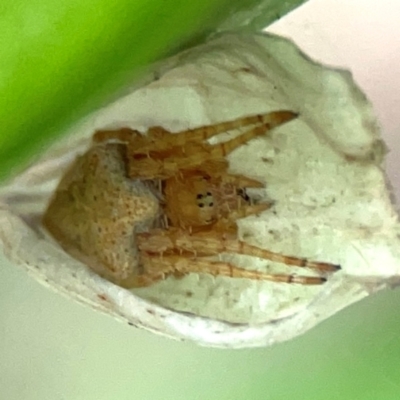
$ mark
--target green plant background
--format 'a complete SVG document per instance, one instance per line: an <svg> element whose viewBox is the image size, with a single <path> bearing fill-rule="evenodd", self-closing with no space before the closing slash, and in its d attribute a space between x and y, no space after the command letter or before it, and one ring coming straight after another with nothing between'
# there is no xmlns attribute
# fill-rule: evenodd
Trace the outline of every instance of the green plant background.
<svg viewBox="0 0 400 400"><path fill-rule="evenodd" d="M383 292L353 306L325 322L305 335L292 341L271 348L234 351L196 347L192 344L175 342L115 321L41 287L23 272L11 266L0 271L0 321L0 390L2 398L10 400L51 400L55 399L78 400L254 400L399 400L400 371L399 318L400 291Z"/></svg>
<svg viewBox="0 0 400 400"><path fill-rule="evenodd" d="M68 124L109 99L116 90L148 64L183 47L200 41L218 29L253 29L264 26L306 0L281 1L277 0L207 0L197 1L175 0L14 0L0 4L0 180L17 171L28 158L43 149Z"/></svg>

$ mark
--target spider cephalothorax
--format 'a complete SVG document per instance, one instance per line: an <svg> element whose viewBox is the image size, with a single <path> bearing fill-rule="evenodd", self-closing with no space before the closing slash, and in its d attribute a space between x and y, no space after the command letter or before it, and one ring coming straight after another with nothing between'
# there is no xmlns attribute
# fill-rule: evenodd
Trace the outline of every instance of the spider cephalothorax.
<svg viewBox="0 0 400 400"><path fill-rule="evenodd" d="M236 220L265 211L270 204L252 204L245 189L265 187L263 183L245 176L228 173L229 166L226 155L253 138L264 134L271 129L297 117L295 113L288 111L279 111L266 114L252 116L173 134L159 127L151 128L145 135L127 128L111 131L95 132L93 145L83 156L79 158L63 178L44 216L44 224L64 248L107 279L126 287L136 287L148 285L169 275L181 276L190 273L198 273L303 284L322 284L326 279L322 276L304 276L285 274L270 274L240 268L225 262L209 260L208 256L214 256L223 252L250 255L294 266L310 268L324 273L339 270L337 265L281 255L246 243L238 239ZM209 144L207 139L222 132L251 125L252 127L242 134L228 141L214 145Z"/></svg>
<svg viewBox="0 0 400 400"><path fill-rule="evenodd" d="M163 188L163 193L165 197L165 212L171 225L183 229L192 230L211 225L222 219L227 219L234 214L237 218L263 211L269 208L269 204L252 205L250 198L246 194L245 187L263 187L262 183L249 179L238 182L236 186L233 182L225 182L219 177L213 177L205 173L198 171L183 171L180 176L167 179L164 183Z"/></svg>

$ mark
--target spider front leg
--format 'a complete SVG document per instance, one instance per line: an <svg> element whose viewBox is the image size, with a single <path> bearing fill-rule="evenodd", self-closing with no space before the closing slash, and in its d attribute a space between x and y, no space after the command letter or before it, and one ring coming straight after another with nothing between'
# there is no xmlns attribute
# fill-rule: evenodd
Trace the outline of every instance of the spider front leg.
<svg viewBox="0 0 400 400"><path fill-rule="evenodd" d="M146 139L140 141L140 145L134 140L128 140L128 173L131 178L156 179L166 179L178 175L181 171L198 169L207 161L211 160L217 162L224 159L232 151L254 138L262 135L274 128L292 120L297 117L296 113L289 111L277 111L261 115L248 117L230 122L198 128L197 130L187 131L175 134L170 134L163 130L157 137L158 142L153 139L154 134L151 130L147 137L148 143L143 145ZM250 122L259 124L236 137L223 143L212 145L203 140L221 132L222 128L231 128L230 123L235 128L246 126ZM189 134L194 134L191 138Z"/></svg>
<svg viewBox="0 0 400 400"><path fill-rule="evenodd" d="M322 262L313 262L306 259L278 254L246 243L238 239L236 230L231 226L228 232L217 229L208 229L201 232L191 233L178 228L171 228L167 230L155 229L147 233L142 233L137 236L138 247L143 259L142 263L146 266L145 273L152 275L184 275L190 273L205 273L224 276L292 283L311 284L322 284L327 280L323 277L314 277L280 274L281 275L269 274L258 271L251 271L234 266L228 263L206 260L198 257L218 255L222 253L233 253L257 257L292 266L314 269L323 272L334 272L340 269L338 265Z"/></svg>
<svg viewBox="0 0 400 400"><path fill-rule="evenodd" d="M229 184L238 188L261 188L266 187L264 183L240 174L233 174L228 172L229 168L229 162L224 158L213 160L206 160L197 168L181 171L179 175L183 178L189 178L198 176L200 171L203 178L204 178L211 184L218 185L225 184Z"/></svg>

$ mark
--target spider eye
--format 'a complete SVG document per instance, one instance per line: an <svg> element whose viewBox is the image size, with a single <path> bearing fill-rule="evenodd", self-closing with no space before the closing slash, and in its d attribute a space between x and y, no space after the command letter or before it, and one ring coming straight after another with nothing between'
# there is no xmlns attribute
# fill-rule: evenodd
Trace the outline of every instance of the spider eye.
<svg viewBox="0 0 400 400"><path fill-rule="evenodd" d="M210 202L209 205L211 207L215 204L212 202Z"/></svg>
<svg viewBox="0 0 400 400"><path fill-rule="evenodd" d="M198 205L201 209L202 207L203 209L204 205L203 203L199 203Z"/></svg>
<svg viewBox="0 0 400 400"><path fill-rule="evenodd" d="M207 194L206 192L207 196L212 196L211 192L207 192Z"/></svg>
<svg viewBox="0 0 400 400"><path fill-rule="evenodd" d="M197 194L196 198L198 199L202 199L203 197L203 195L201 194Z"/></svg>

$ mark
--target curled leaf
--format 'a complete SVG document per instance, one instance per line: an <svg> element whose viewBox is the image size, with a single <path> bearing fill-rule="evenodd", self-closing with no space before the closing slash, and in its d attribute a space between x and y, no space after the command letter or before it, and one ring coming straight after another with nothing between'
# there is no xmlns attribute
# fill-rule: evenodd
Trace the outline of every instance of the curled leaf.
<svg viewBox="0 0 400 400"><path fill-rule="evenodd" d="M399 226L382 168L385 150L371 105L346 71L333 69L313 62L291 42L278 36L264 35L229 34L221 36L206 44L180 54L153 68L145 86L128 90L119 100L91 115L72 129L70 137L52 148L28 170L2 189L0 196L0 237L4 252L14 263L22 266L36 278L54 289L131 324L178 339L191 340L203 345L234 348L269 345L296 337L343 308L375 291L398 284L400 271ZM181 279L169 278L150 287L129 291L102 279L84 265L64 252L42 227L41 217L58 182L72 161L89 147L92 134L97 129L127 127L143 131L154 126L160 126L173 132L274 110L292 110L300 115L298 119L248 143L229 156L231 171L266 182L266 188L256 192L260 199L274 202L274 207L258 216L239 220L239 235L249 243L277 252L341 265L342 269L320 287L226 278L192 274ZM223 255L224 259L245 268L265 270L274 273L287 273L287 266L248 257Z"/></svg>

